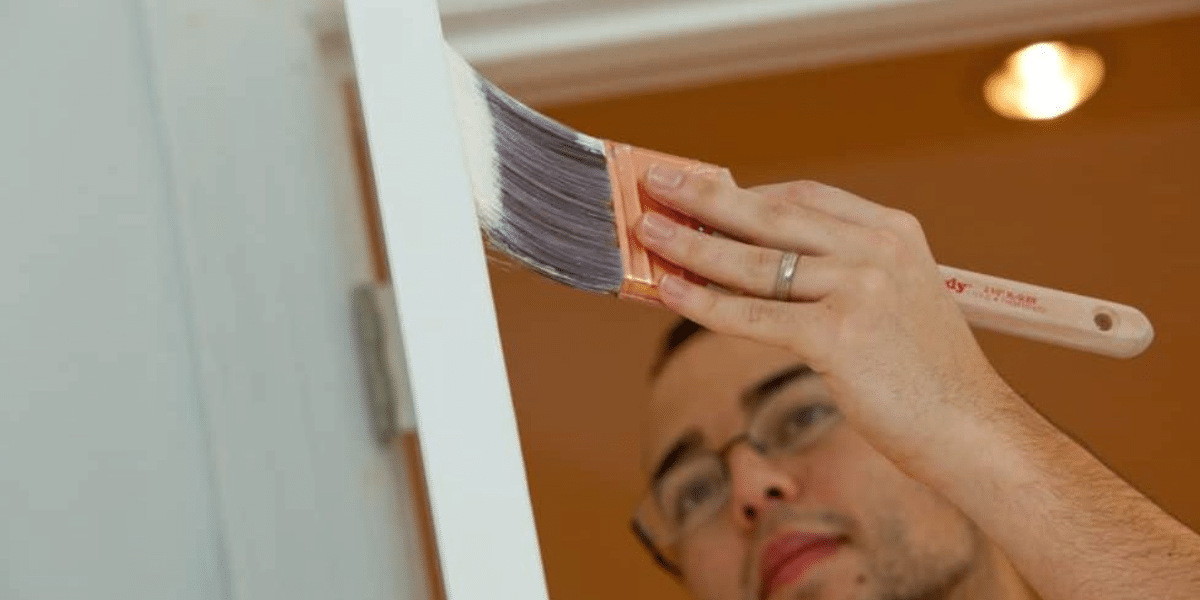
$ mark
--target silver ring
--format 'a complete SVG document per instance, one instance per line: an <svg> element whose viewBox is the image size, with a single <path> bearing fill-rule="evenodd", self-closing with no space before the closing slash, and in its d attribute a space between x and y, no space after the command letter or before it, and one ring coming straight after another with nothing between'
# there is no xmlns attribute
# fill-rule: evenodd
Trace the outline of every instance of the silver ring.
<svg viewBox="0 0 1200 600"><path fill-rule="evenodd" d="M789 301L791 298L791 292L792 282L794 278L800 258L798 253L789 251L784 253L781 259L775 284L774 295L775 299L782 301Z"/></svg>

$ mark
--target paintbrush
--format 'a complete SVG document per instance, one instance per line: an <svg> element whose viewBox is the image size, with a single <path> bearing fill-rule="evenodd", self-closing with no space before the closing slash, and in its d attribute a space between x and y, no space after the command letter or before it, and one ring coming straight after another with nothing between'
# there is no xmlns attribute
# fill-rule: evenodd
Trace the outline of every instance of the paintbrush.
<svg viewBox="0 0 1200 600"><path fill-rule="evenodd" d="M478 74L450 45L445 46L455 105L479 220L490 246L551 280L585 291L658 304L657 283L668 272L701 284L709 283L645 250L633 232L645 211L656 211L692 228L702 228L697 221L657 203L640 189L638 182L652 164L659 163L699 174L725 173L721 167L591 136L578 132L529 108ZM940 265L946 286L973 326L1023 338L1119 358L1129 358L1144 352L1155 335L1146 315L1132 307L1071 293Z"/></svg>

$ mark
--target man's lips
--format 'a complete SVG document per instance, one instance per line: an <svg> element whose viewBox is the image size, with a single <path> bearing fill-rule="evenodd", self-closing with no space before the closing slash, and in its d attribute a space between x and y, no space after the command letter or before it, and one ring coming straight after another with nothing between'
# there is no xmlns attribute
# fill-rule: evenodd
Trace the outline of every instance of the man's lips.
<svg viewBox="0 0 1200 600"><path fill-rule="evenodd" d="M833 554L845 540L842 537L807 533L791 533L777 537L765 546L760 557L760 598L766 599L779 587L800 578L815 563Z"/></svg>

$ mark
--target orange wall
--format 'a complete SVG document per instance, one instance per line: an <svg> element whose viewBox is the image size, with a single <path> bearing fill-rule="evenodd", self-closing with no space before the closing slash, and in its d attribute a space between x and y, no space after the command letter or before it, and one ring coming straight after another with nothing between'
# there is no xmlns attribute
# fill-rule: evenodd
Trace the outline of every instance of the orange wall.
<svg viewBox="0 0 1200 600"><path fill-rule="evenodd" d="M756 79L692 90L554 108L547 113L582 131L729 166L744 185L796 178L818 179L918 214L941 263L1114 299L1143 308L1157 327L1158 340L1142 358L1118 361L986 334L979 335L995 363L1030 401L1150 496L1194 528L1200 528L1199 437L1200 412L1192 363L1200 337L1200 320L1192 315L1200 292L1200 50L1200 18L1069 37L1099 49L1109 61L1109 78L1097 97L1078 112L1051 124L1012 124L989 113L979 97L979 81L1014 45L970 49L873 64ZM493 281L552 597L567 600L682 597L672 582L656 571L627 532L627 516L641 489L636 467L639 409L645 401L644 373L668 314L558 287L519 270L495 267Z"/></svg>

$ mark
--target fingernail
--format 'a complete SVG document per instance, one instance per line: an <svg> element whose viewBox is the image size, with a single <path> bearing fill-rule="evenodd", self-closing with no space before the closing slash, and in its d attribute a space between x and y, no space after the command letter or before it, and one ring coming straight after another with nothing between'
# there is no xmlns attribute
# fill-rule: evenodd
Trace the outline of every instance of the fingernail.
<svg viewBox="0 0 1200 600"><path fill-rule="evenodd" d="M654 187L663 190L672 190L681 186L685 177L684 171L660 164L654 164L649 169L647 173L647 182Z"/></svg>
<svg viewBox="0 0 1200 600"><path fill-rule="evenodd" d="M642 219L642 230L644 234L653 240L658 241L665 241L671 238L674 232L674 223L665 217L655 212L647 212Z"/></svg>
<svg viewBox="0 0 1200 600"><path fill-rule="evenodd" d="M678 277L671 275L666 275L660 280L659 287L660 294L665 299L672 300L676 302L682 302L686 296L688 291L685 283Z"/></svg>

